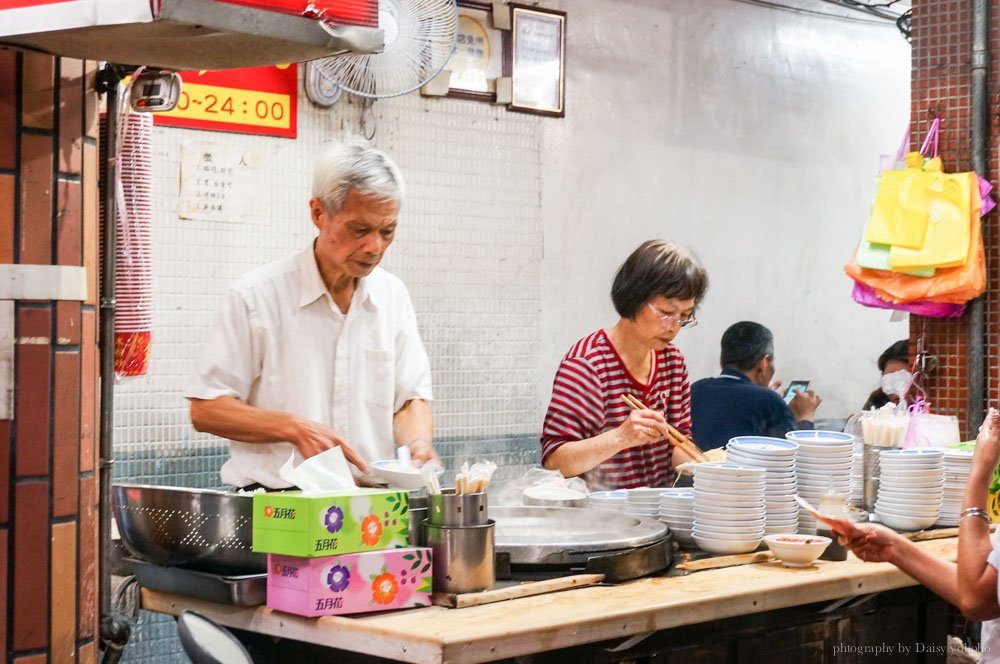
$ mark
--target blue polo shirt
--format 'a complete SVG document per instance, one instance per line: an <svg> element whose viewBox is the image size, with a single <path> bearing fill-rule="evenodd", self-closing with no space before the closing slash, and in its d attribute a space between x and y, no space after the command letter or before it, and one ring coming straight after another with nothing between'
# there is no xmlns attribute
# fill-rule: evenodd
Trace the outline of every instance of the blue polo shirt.
<svg viewBox="0 0 1000 664"><path fill-rule="evenodd" d="M806 421L796 422L791 410L778 393L769 388L756 385L744 374L735 369L725 368L718 377L707 378L696 381L691 387L692 438L701 449L706 450L724 446L732 437L750 435L771 436L781 438L788 431L813 428L813 423Z"/></svg>

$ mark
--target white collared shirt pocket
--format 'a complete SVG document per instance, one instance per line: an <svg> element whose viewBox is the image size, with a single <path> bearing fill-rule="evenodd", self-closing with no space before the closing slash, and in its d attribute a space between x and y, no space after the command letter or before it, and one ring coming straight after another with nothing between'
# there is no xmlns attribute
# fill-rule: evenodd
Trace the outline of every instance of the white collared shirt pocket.
<svg viewBox="0 0 1000 664"><path fill-rule="evenodd" d="M364 398L368 403L383 408L392 408L395 394L394 363L395 358L392 350L370 348L365 350L366 370L367 375L364 379Z"/></svg>

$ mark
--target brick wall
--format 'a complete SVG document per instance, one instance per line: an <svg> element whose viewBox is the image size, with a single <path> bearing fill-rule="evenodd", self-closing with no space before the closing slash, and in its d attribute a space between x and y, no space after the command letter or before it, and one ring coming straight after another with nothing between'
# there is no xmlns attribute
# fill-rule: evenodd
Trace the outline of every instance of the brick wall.
<svg viewBox="0 0 1000 664"><path fill-rule="evenodd" d="M0 263L89 266L89 298L85 301L18 301L14 303L15 337L14 419L0 422L0 639L7 662L96 662L98 597L97 376L97 168L95 68L92 63L0 49Z"/></svg>
<svg viewBox="0 0 1000 664"><path fill-rule="evenodd" d="M941 115L940 152L946 172L972 170L971 139L971 64L972 18L971 3L966 0L913 0L911 115L913 124L912 147L919 147L934 116ZM969 435L966 425L967 412L968 316L958 319L934 319L912 316L910 320L911 352L915 351L919 339L923 337L928 353L938 359L938 367L927 377L928 397L934 412L957 415L962 424L964 438ZM1000 235L994 231L998 213L994 211L983 220L983 232L987 259L988 285L985 293L987 332L985 341L988 403L995 404L1000 396L1000 365L995 351L1000 340L1000 294L994 282L998 267ZM992 1L991 14L989 101L989 141L988 172L981 175L997 183L998 103L997 85L1000 80L1000 45L996 20L1000 15L1000 2Z"/></svg>

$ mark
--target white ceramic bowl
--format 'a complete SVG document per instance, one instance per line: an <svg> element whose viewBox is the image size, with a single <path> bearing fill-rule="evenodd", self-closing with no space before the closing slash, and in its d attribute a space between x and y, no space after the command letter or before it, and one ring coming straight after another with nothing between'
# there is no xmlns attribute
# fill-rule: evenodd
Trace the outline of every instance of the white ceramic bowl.
<svg viewBox="0 0 1000 664"><path fill-rule="evenodd" d="M752 494L759 493L765 486L765 482L742 483L722 481L715 481L707 479L700 479L696 478L694 482L694 488L709 492L716 492L730 494Z"/></svg>
<svg viewBox="0 0 1000 664"><path fill-rule="evenodd" d="M902 515L884 511L876 508L875 513L881 523L891 528L899 530L913 531L928 528L936 522L938 517L923 516L919 517Z"/></svg>
<svg viewBox="0 0 1000 664"><path fill-rule="evenodd" d="M755 481L763 482L765 476L764 469L760 468L728 463L720 463L701 463L694 466L694 474L696 482L699 477L723 481L741 480L746 482Z"/></svg>
<svg viewBox="0 0 1000 664"><path fill-rule="evenodd" d="M419 490L426 486L419 467L412 466L402 469L396 459L386 459L370 463L371 473L379 478L390 486L408 490ZM444 468L436 467L435 473L439 478L444 472Z"/></svg>
<svg viewBox="0 0 1000 664"><path fill-rule="evenodd" d="M727 459L735 463L769 469L785 469L794 468L794 457L788 458L776 458L762 457L749 453L745 453L730 449L727 453Z"/></svg>
<svg viewBox="0 0 1000 664"><path fill-rule="evenodd" d="M855 439L853 435L842 432L823 430L796 430L785 433L785 438L798 443L836 444L853 443Z"/></svg>
<svg viewBox="0 0 1000 664"><path fill-rule="evenodd" d="M728 442L727 449L743 450L763 455L780 456L794 456L798 448L798 444L784 439L758 436L739 436L731 438Z"/></svg>
<svg viewBox="0 0 1000 664"><path fill-rule="evenodd" d="M697 515L694 516L693 521L695 526L710 528L717 526L724 527L743 526L750 529L763 528L766 523L766 517L762 512L759 517L749 519L729 520Z"/></svg>
<svg viewBox="0 0 1000 664"><path fill-rule="evenodd" d="M694 505L720 505L718 506L730 505L736 507L742 506L747 507L761 505L764 501L764 496L763 492L752 494L732 494L703 492L696 489Z"/></svg>
<svg viewBox="0 0 1000 664"><path fill-rule="evenodd" d="M522 501L524 505L559 507L585 507L589 501L586 494L567 487L538 485L527 487L522 491Z"/></svg>
<svg viewBox="0 0 1000 664"><path fill-rule="evenodd" d="M882 499L878 499L875 504L875 510L880 513L889 513L901 516L911 516L917 518L928 518L940 516L940 506L935 505L924 507L920 507L887 501Z"/></svg>
<svg viewBox="0 0 1000 664"><path fill-rule="evenodd" d="M822 554L832 541L829 537L783 533L781 534L771 534L764 537L764 541L775 556L787 567L808 567Z"/></svg>
<svg viewBox="0 0 1000 664"><path fill-rule="evenodd" d="M698 534L692 533L694 541L699 548L712 553L725 554L731 554L748 553L755 550L760 545L760 539L746 540L742 541L736 540L726 540L713 537L705 537Z"/></svg>

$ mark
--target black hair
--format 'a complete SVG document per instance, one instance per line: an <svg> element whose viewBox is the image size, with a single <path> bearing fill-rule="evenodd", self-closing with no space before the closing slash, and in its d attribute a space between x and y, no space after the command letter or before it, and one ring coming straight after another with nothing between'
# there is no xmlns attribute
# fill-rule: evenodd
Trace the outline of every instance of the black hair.
<svg viewBox="0 0 1000 664"><path fill-rule="evenodd" d="M724 367L733 367L744 372L752 369L767 355L773 355L773 336L769 329L758 323L749 321L741 321L730 326L724 333L721 340L721 362Z"/></svg>
<svg viewBox="0 0 1000 664"><path fill-rule="evenodd" d="M909 365L909 346L908 339L904 339L896 342L887 348L878 358L877 365L880 372L884 372L886 365L891 361L898 361Z"/></svg>
<svg viewBox="0 0 1000 664"><path fill-rule="evenodd" d="M657 296L681 300L695 299L696 306L708 289L708 279L706 271L691 251L678 245L660 240L648 240L634 250L617 271L612 285L611 296L616 311L622 318L634 319L642 306Z"/></svg>

